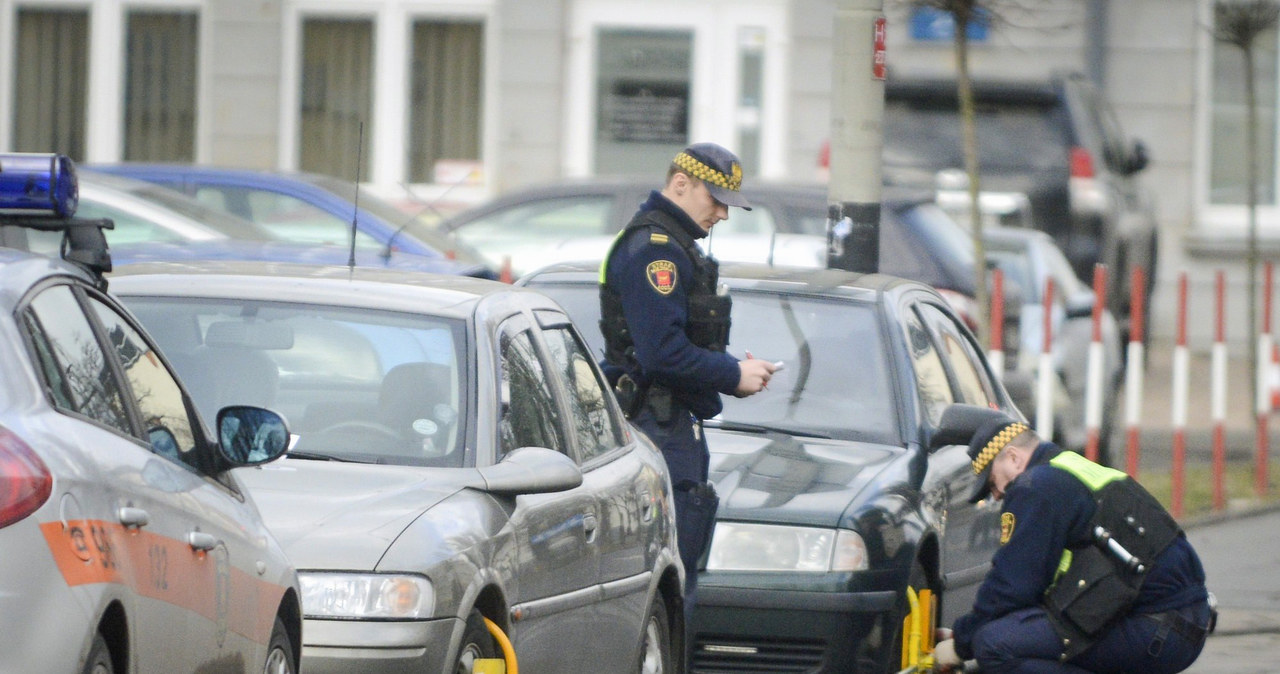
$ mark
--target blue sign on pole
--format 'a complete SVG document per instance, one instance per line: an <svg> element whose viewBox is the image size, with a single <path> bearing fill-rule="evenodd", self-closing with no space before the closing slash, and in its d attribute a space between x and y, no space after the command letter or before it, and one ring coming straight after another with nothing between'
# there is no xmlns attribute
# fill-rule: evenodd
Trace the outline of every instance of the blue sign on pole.
<svg viewBox="0 0 1280 674"><path fill-rule="evenodd" d="M950 41L954 39L955 31L955 22L951 13L933 7L919 6L913 8L909 24L911 39L918 41ZM968 24L967 35L970 42L983 42L988 39L989 29L988 15L980 9L975 11L975 16Z"/></svg>

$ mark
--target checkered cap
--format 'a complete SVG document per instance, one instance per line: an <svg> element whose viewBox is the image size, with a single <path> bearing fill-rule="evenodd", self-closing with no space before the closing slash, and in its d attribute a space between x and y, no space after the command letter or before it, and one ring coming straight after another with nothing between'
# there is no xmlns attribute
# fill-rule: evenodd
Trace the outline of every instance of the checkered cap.
<svg viewBox="0 0 1280 674"><path fill-rule="evenodd" d="M731 151L715 143L696 143L677 154L673 161L685 173L704 182L715 199L727 205L751 210L750 204L740 191L743 173L739 160Z"/></svg>

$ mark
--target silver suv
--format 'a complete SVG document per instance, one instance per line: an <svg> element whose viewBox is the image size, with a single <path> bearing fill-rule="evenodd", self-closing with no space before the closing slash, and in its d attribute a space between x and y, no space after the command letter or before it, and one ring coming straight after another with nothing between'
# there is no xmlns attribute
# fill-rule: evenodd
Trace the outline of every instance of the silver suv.
<svg viewBox="0 0 1280 674"><path fill-rule="evenodd" d="M1121 321L1123 335L1128 336L1131 270L1139 265L1147 274L1143 297L1149 297L1157 257L1157 230L1151 198L1136 179L1149 162L1144 144L1126 138L1108 102L1084 76L1072 73L1059 73L1040 81L974 81L982 190L1026 194L1030 201L1034 226L1052 235L1083 282L1091 281L1095 263L1106 263L1110 280L1107 305ZM887 82L883 163L887 183L936 185L940 177L964 167L955 81L950 79L900 79Z"/></svg>

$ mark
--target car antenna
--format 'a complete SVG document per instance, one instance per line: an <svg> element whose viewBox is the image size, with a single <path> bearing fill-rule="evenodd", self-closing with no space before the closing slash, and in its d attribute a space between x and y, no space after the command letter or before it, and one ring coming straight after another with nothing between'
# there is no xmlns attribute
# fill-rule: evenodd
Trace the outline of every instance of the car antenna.
<svg viewBox="0 0 1280 674"><path fill-rule="evenodd" d="M443 221L446 217L434 204L443 199L456 188L471 181L477 170L473 169L460 178L450 183L445 190L431 200L421 202L423 206L434 214L439 221ZM392 257L394 242L403 231L417 220L420 214L415 214L409 216L393 233L383 248L381 256L385 263ZM411 198L417 199L418 195L412 190L409 184L401 181L400 186Z"/></svg>
<svg viewBox="0 0 1280 674"><path fill-rule="evenodd" d="M357 146L357 159L355 169L355 173L353 207L353 213L351 227L351 239L349 256L348 261L349 270L353 273L355 265L355 254L357 231L358 203L360 187L360 173L362 160L363 138L363 120L359 125L358 141Z"/></svg>

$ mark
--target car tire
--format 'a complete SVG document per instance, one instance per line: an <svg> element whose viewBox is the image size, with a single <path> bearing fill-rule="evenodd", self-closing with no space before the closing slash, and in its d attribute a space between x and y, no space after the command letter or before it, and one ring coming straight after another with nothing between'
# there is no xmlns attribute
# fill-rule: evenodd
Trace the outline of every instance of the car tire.
<svg viewBox="0 0 1280 674"><path fill-rule="evenodd" d="M297 665L294 661L294 649L287 629L282 619L277 616L270 639L264 669L264 674L296 674L298 670Z"/></svg>
<svg viewBox="0 0 1280 674"><path fill-rule="evenodd" d="M473 674L475 661L479 659L496 658L502 657L498 647L484 622L483 616L476 610L472 610L468 617L458 655L453 670L457 674Z"/></svg>
<svg viewBox="0 0 1280 674"><path fill-rule="evenodd" d="M892 647L886 658L884 671L890 674L895 674L901 670L899 666L903 648L903 640L906 636L902 628L903 623L910 612L910 606L904 589L900 597L899 609L889 618L894 622L887 627L897 635L892 641ZM922 589L928 588L935 592L940 610L942 601L941 593L930 586L928 576L924 567L919 560L914 560L912 565L907 585L918 593Z"/></svg>
<svg viewBox="0 0 1280 674"><path fill-rule="evenodd" d="M655 595L651 603L643 628L642 639L638 665L638 674L671 674L675 671L672 644L671 623L666 605L661 595Z"/></svg>
<svg viewBox="0 0 1280 674"><path fill-rule="evenodd" d="M83 674L114 674L114 664L112 659L109 645L100 633L95 633L89 653L82 670Z"/></svg>

